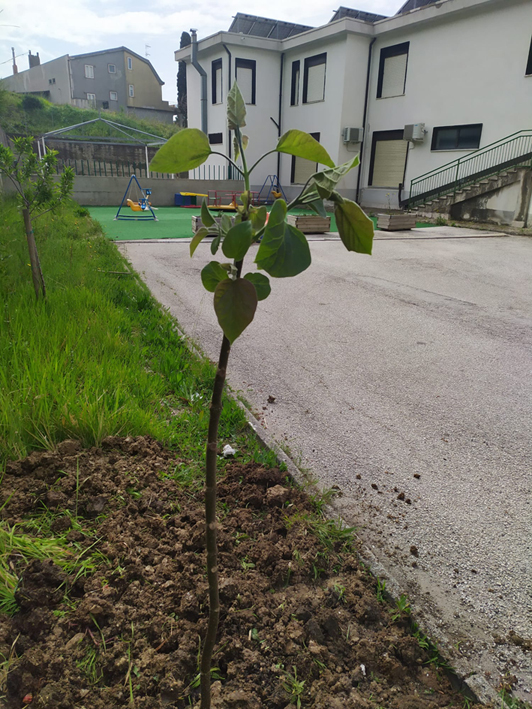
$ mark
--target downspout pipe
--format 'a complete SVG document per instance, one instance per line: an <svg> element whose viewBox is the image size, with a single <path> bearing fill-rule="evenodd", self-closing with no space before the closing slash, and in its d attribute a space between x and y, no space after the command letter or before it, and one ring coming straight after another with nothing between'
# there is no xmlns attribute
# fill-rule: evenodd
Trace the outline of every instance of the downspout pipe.
<svg viewBox="0 0 532 709"><path fill-rule="evenodd" d="M363 130L363 140L360 146L360 151L359 155L360 161L358 171L356 193L356 202L359 203L360 186L362 174L362 169L363 151L366 140L366 128L369 100L370 77L372 58L372 52L373 46L377 38L373 38L370 43L368 53L367 75L366 80L365 99L364 103L363 122L362 126Z"/></svg>
<svg viewBox="0 0 532 709"><path fill-rule="evenodd" d="M279 92L278 121L278 137L281 137L282 106L283 86L283 79L284 61L285 53L282 53L280 60L280 69ZM280 165L281 155L278 151L277 158L277 179L280 184Z"/></svg>
<svg viewBox="0 0 532 709"><path fill-rule="evenodd" d="M201 119L201 129L206 135L208 131L207 116L207 74L198 61L197 56L198 52L197 45L197 29L190 29L191 39L191 63L201 76L201 97L200 101Z"/></svg>
<svg viewBox="0 0 532 709"><path fill-rule="evenodd" d="M231 89L232 83L232 55L227 45L224 42L222 45L228 56L228 93ZM229 158L232 158L232 140L231 131L228 127L228 143L227 154ZM228 165L228 178L232 180L233 176L232 172L234 168L230 162Z"/></svg>

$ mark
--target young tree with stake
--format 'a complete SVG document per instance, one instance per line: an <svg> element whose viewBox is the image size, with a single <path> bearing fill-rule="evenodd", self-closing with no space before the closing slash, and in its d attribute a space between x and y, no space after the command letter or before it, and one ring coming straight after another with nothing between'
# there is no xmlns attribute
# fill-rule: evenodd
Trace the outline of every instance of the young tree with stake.
<svg viewBox="0 0 532 709"><path fill-rule="evenodd" d="M45 283L39 259L33 228L33 221L47 212L55 210L72 191L74 174L71 168L66 168L57 183L53 179L57 162L57 151L48 151L40 160L32 149L33 138L29 137L14 138L14 151L0 144L0 173L10 179L14 186L17 194L27 240L33 282L36 298L45 298L46 292Z"/></svg>
<svg viewBox="0 0 532 709"><path fill-rule="evenodd" d="M222 408L222 397L231 345L252 321L259 301L267 298L271 290L269 278L261 272L250 272L242 275L245 256L252 245L260 242L255 259L257 269L277 278L297 276L311 265L311 254L305 235L285 220L289 210L300 205L325 217L324 199L332 201L341 240L348 251L371 254L373 235L373 223L355 202L342 197L336 189L341 178L360 163L358 157L336 167L324 147L308 134L298 130L290 130L280 138L275 148L262 156L248 169L245 150L249 139L241 131L245 125L246 107L236 82L227 97L228 128L234 132L234 160L241 156L244 187L233 226L226 213L217 224L204 199L201 210L203 226L192 239L190 249L191 257L206 235L212 235L211 252L214 257L220 248L228 262L211 261L202 269L201 276L204 287L214 294L214 308L223 336L211 401L206 456L206 484L205 491L207 570L209 589L209 620L201 658L201 709L211 709L210 683L211 663L219 620L218 561L216 530L216 481L218 426ZM268 219L266 207L252 205L249 176L265 156L275 152L284 153L327 166L311 176L297 197L288 204L282 199L275 200ZM151 164L152 171L178 173L193 169L204 163L210 155L221 154L211 150L207 135L197 129L184 129L172 137L156 154ZM226 159L236 167L234 161L224 155Z"/></svg>

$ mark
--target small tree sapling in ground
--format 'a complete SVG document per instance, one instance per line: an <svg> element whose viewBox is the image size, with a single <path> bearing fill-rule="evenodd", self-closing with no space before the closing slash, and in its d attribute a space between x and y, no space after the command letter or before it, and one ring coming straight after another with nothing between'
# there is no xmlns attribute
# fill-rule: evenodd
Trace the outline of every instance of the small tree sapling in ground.
<svg viewBox="0 0 532 709"><path fill-rule="evenodd" d="M33 230L33 221L46 212L55 210L72 191L74 174L71 168L66 168L57 183L53 179L57 162L57 151L48 151L40 160L32 149L33 138L29 137L14 138L14 151L0 144L0 173L11 180L16 190L23 220L28 246L33 283L37 299L41 296L45 298L46 290Z"/></svg>
<svg viewBox="0 0 532 709"><path fill-rule="evenodd" d="M222 408L222 397L231 345L253 320L258 302L268 297L271 290L269 278L262 271L275 278L294 277L311 266L311 254L305 234L286 222L287 213L296 206L303 206L325 217L324 199L333 201L339 235L347 250L371 255L373 235L373 223L355 202L342 197L337 190L338 182L359 163L358 156L346 163L336 166L323 146L308 134L298 130L291 130L281 136L275 148L262 156L248 169L246 157L247 138L241 130L246 125L246 107L236 82L227 97L228 128L234 132L234 161L241 155L244 186L233 225L226 213L217 224L204 199L201 210L203 226L192 239L190 246L191 257L204 237L212 236L211 253L215 256L220 249L226 261L211 260L200 273L204 287L214 294L214 308L223 336L211 401L206 456L206 484L205 489L207 572L209 587L209 620L201 658L201 709L210 709L211 660L219 621L218 560L216 529L216 476L219 420ZM266 207L253 205L250 189L250 175L264 157L274 152L283 153L310 160L326 167L311 176L296 198L288 204L282 199L275 200L268 218ZM152 171L178 173L193 169L204 163L211 155L218 154L237 167L231 158L211 150L207 135L197 129L184 129L175 135L157 152L151 164ZM243 273L244 258L252 245L260 242L255 259L258 272Z"/></svg>

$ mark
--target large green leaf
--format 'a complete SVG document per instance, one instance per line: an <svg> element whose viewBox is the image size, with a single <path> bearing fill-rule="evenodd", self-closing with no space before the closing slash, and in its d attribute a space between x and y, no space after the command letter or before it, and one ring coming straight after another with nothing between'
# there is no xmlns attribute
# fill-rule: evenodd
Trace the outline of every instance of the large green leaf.
<svg viewBox="0 0 532 709"><path fill-rule="evenodd" d="M359 159L358 155L351 160L341 165L315 173L309 186L311 189L316 188L321 199L329 199L333 191L335 190L338 183L350 170L359 165Z"/></svg>
<svg viewBox="0 0 532 709"><path fill-rule="evenodd" d="M252 283L256 289L257 295L259 301L263 300L268 297L271 291L271 287L269 279L264 275L260 273L249 273L244 276L244 278Z"/></svg>
<svg viewBox="0 0 532 709"><path fill-rule="evenodd" d="M218 321L226 337L233 343L236 339L253 320L258 300L255 286L246 279L240 278L235 280L226 279L217 285L214 297L214 307Z"/></svg>
<svg viewBox="0 0 532 709"><path fill-rule="evenodd" d="M207 204L205 197L202 201L201 210L201 220L204 226L209 227L211 226L216 222L210 211Z"/></svg>
<svg viewBox="0 0 532 709"><path fill-rule="evenodd" d="M202 240L207 236L209 232L206 227L203 227L197 231L192 240L190 244L190 256L192 257L197 247Z"/></svg>
<svg viewBox="0 0 532 709"><path fill-rule="evenodd" d="M340 236L347 250L371 255L374 230L373 222L354 201L343 199L344 201L335 203L335 214L337 226Z"/></svg>
<svg viewBox="0 0 532 709"><path fill-rule="evenodd" d="M210 292L215 292L217 285L222 281L228 279L228 274L218 261L212 261L204 267L201 272L201 280L206 290Z"/></svg>
<svg viewBox="0 0 532 709"><path fill-rule="evenodd" d="M204 163L211 153L208 136L199 129L187 128L180 131L170 138L156 153L150 164L150 170L159 172L176 173L188 171Z"/></svg>
<svg viewBox="0 0 532 709"><path fill-rule="evenodd" d="M276 152L286 153L334 168L334 163L325 148L309 134L296 129L292 129L287 132L280 138L276 147Z"/></svg>
<svg viewBox="0 0 532 709"><path fill-rule="evenodd" d="M244 258L252 242L253 233L252 230L252 225L250 221L244 221L230 228L225 237L222 244L222 250L225 256L239 261Z"/></svg>
<svg viewBox="0 0 532 709"><path fill-rule="evenodd" d="M245 103L239 88L236 82L234 82L231 89L228 94L227 99L227 116L229 129L233 130L244 127L246 124L245 120L246 112Z"/></svg>
<svg viewBox="0 0 532 709"><path fill-rule="evenodd" d="M237 136L235 135L233 140L234 156L234 160L236 161L240 154L240 145ZM242 145L242 149L246 151L249 141L249 137L245 135L241 135Z"/></svg>
<svg viewBox="0 0 532 709"><path fill-rule="evenodd" d="M255 261L258 267L274 277L289 277L297 275L305 270L311 263L310 250L305 235L293 226L287 224L285 220L287 209L285 200L279 199L274 203Z"/></svg>

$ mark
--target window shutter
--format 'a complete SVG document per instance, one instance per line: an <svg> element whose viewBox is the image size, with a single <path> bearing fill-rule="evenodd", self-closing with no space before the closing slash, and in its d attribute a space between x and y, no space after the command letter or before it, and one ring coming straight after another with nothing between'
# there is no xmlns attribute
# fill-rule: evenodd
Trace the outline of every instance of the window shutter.
<svg viewBox="0 0 532 709"><path fill-rule="evenodd" d="M245 103L251 105L253 101L252 96L253 72L251 68L245 67L237 67L236 74L236 79Z"/></svg>
<svg viewBox="0 0 532 709"><path fill-rule="evenodd" d="M403 181L408 145L408 141L398 140L378 140L375 145L375 150L373 171L372 186L381 187L397 188L399 184Z"/></svg>
<svg viewBox="0 0 532 709"><path fill-rule="evenodd" d="M324 101L325 83L325 72L326 66L324 62L320 64L308 67L307 82L307 88L306 101L307 103L319 101Z"/></svg>
<svg viewBox="0 0 532 709"><path fill-rule="evenodd" d="M312 175L317 171L317 164L309 160L298 157L294 157L293 184L305 184L310 177Z"/></svg>
<svg viewBox="0 0 532 709"><path fill-rule="evenodd" d="M216 103L223 103L222 71L222 67L216 68Z"/></svg>
<svg viewBox="0 0 532 709"><path fill-rule="evenodd" d="M385 58L381 97L383 98L395 96L399 96L404 94L406 72L408 53L398 55Z"/></svg>

